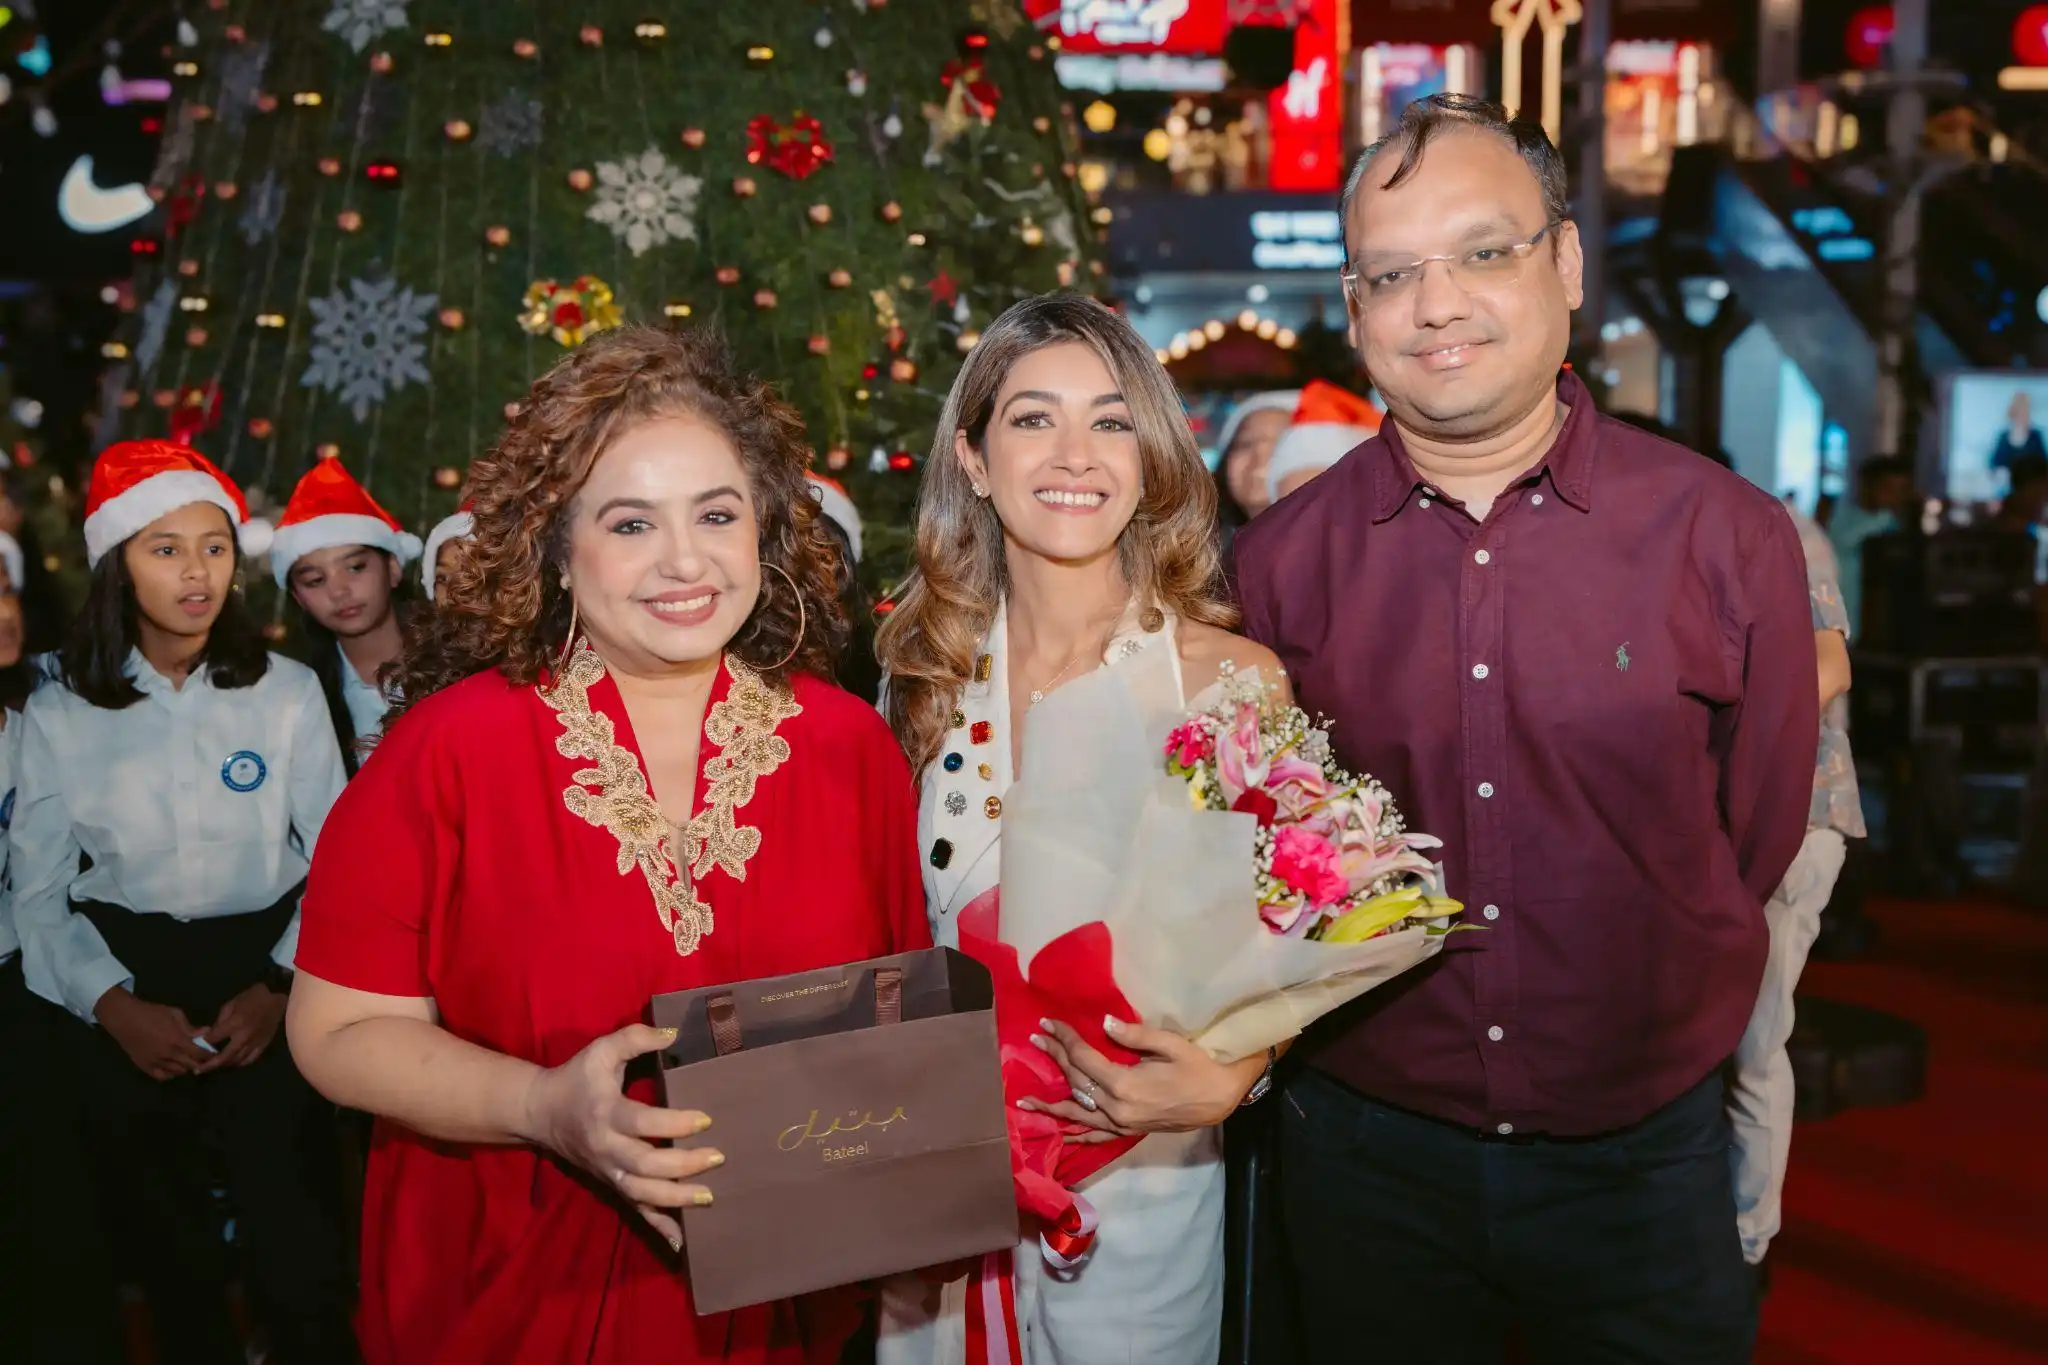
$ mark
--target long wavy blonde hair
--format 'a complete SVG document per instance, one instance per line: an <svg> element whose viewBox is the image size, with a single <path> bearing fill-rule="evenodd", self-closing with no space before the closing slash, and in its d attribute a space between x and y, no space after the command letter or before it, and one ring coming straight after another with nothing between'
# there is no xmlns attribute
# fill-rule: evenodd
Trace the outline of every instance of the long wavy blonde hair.
<svg viewBox="0 0 2048 1365"><path fill-rule="evenodd" d="M1216 495L1173 383L1129 322L1091 298L1073 293L1053 293L1017 302L986 328L960 371L939 418L920 493L916 538L917 565L878 632L877 652L889 678L885 715L919 773L943 747L952 711L973 669L976 651L1009 587L1004 533L992 501L977 497L956 454L956 432L983 455L997 397L1016 363L1044 347L1064 343L1085 344L1104 361L1131 411L1140 449L1142 490L1134 515L1117 542L1122 575L1149 613L1168 610L1185 619L1226 628L1236 624L1237 614L1224 592L1215 528Z"/></svg>

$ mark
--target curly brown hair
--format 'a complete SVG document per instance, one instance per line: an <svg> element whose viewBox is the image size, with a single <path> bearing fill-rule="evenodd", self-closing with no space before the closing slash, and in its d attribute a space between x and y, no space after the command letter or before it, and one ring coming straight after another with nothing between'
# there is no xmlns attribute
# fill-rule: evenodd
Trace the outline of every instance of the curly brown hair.
<svg viewBox="0 0 2048 1365"><path fill-rule="evenodd" d="M651 421L690 414L715 426L732 441L748 477L758 519L764 591L759 605L727 647L730 654L778 684L790 668L830 679L850 631L838 597L839 550L805 479L811 455L800 415L764 382L737 369L721 336L707 329L634 326L602 333L558 362L535 382L493 449L472 464L466 493L475 528L458 546L431 610L416 613L392 679L402 695L395 712L479 672L495 669L518 686L541 682L565 648L572 610L571 594L560 585L574 503L598 456L627 431ZM775 569L781 569L798 588L795 599Z"/></svg>

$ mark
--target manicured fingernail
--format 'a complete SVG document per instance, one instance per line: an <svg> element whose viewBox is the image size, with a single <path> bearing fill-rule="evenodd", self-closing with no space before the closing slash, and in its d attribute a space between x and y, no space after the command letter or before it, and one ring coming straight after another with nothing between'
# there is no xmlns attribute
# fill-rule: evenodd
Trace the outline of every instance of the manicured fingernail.
<svg viewBox="0 0 2048 1365"><path fill-rule="evenodd" d="M707 1165L713 1167L722 1166L726 1160L721 1152L712 1152L707 1155Z"/></svg>
<svg viewBox="0 0 2048 1365"><path fill-rule="evenodd" d="M1037 1108L1036 1102L1028 1098L1016 1100L1016 1107L1027 1112L1035 1112Z"/></svg>
<svg viewBox="0 0 2048 1365"><path fill-rule="evenodd" d="M707 1115L699 1115L692 1133L701 1133L709 1128L712 1124L712 1119Z"/></svg>
<svg viewBox="0 0 2048 1365"><path fill-rule="evenodd" d="M1104 1028L1107 1033L1118 1034L1124 1027L1123 1022L1112 1015L1104 1015Z"/></svg>
<svg viewBox="0 0 2048 1365"><path fill-rule="evenodd" d="M713 1194L707 1190L700 1190L693 1196L693 1203L698 1207L710 1206L713 1202Z"/></svg>
<svg viewBox="0 0 2048 1365"><path fill-rule="evenodd" d="M1034 1034L1029 1037L1031 1044L1043 1051L1049 1051L1049 1042L1045 1037L1038 1034Z"/></svg>
<svg viewBox="0 0 2048 1365"><path fill-rule="evenodd" d="M670 1234L666 1239L673 1253L680 1254L683 1248L683 1238L678 1234Z"/></svg>
<svg viewBox="0 0 2048 1365"><path fill-rule="evenodd" d="M679 1033L679 1028L675 1027L668 1027L657 1030L663 1035L664 1044L674 1042Z"/></svg>

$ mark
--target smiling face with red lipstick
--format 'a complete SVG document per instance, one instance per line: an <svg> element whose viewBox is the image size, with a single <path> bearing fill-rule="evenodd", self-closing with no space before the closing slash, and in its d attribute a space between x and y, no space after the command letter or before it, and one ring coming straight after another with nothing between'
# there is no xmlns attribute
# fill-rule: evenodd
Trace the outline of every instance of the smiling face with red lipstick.
<svg viewBox="0 0 2048 1365"><path fill-rule="evenodd" d="M629 428L599 454L569 516L567 563L583 630L606 661L641 675L715 658L737 634L763 594L760 529L747 471L732 441L720 428L691 413L654 419Z"/></svg>

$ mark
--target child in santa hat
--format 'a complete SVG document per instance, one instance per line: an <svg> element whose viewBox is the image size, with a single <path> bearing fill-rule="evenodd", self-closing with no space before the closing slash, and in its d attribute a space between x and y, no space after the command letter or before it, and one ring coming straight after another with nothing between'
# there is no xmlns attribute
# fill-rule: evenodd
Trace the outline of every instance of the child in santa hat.
<svg viewBox="0 0 2048 1365"><path fill-rule="evenodd" d="M322 458L300 480L281 514L270 551L271 568L280 587L288 589L301 614L313 669L321 681L347 772L352 776L368 746L374 742L392 700L379 677L401 654L405 565L421 556L421 542L380 506L337 458Z"/></svg>
<svg viewBox="0 0 2048 1365"><path fill-rule="evenodd" d="M426 539L421 568L422 584L429 602L437 600L437 584L444 585L448 582L461 545L470 540L475 529L470 503L465 501L459 510L438 522Z"/></svg>
<svg viewBox="0 0 2048 1365"><path fill-rule="evenodd" d="M1276 502L1301 488L1378 432L1382 415L1371 402L1333 384L1318 380L1310 382L1301 392L1289 425L1274 444L1265 472L1270 501Z"/></svg>
<svg viewBox="0 0 2048 1365"><path fill-rule="evenodd" d="M101 1149L92 1153L132 1241L163 1360L241 1360L243 1350L225 1301L229 1267L212 1209L210 1145L239 1216L242 1273L278 1358L302 1363L352 1359L342 1226L315 1163L335 1149L331 1113L299 1076L280 1032L298 939L298 901L312 851L344 775L318 682L308 668L268 652L234 582L242 553L262 550L270 528L249 518L241 491L201 454L163 440L116 443L98 458L88 489L84 533L92 575L86 604L60 657L59 681L33 692L20 719L20 761L10 835L14 914L28 989L69 1011L60 1042Z"/></svg>

